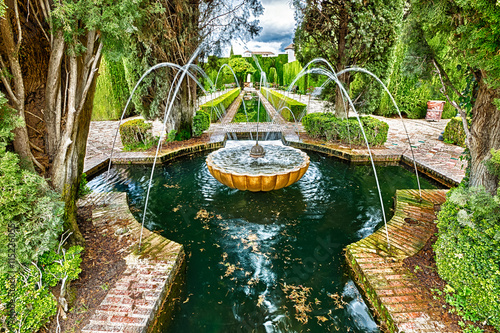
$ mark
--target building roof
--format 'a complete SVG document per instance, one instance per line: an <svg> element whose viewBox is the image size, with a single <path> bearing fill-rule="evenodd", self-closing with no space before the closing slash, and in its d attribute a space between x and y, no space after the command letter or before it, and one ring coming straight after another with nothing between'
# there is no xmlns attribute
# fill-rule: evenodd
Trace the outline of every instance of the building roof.
<svg viewBox="0 0 500 333"><path fill-rule="evenodd" d="M269 51L251 51L247 50L243 53L249 53L257 55L274 55L274 53Z"/></svg>
<svg viewBox="0 0 500 333"><path fill-rule="evenodd" d="M294 48L294 43L291 43L290 45L285 48L285 50L292 49L294 50L295 46Z"/></svg>

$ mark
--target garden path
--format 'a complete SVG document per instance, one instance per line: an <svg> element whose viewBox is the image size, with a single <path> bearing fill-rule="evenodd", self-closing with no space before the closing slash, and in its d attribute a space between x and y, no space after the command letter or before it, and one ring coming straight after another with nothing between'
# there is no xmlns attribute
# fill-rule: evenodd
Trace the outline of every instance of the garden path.
<svg viewBox="0 0 500 333"><path fill-rule="evenodd" d="M428 169L449 179L454 183L459 183L465 175L465 168L466 162L459 159L465 149L438 140L439 136L443 132L448 120L444 119L437 122L431 122L421 119L404 119L404 124L408 131L416 161L419 166ZM85 172L105 162L109 157L113 143L114 136L118 127L118 121L93 121L90 126L90 130L87 145L87 152L84 167ZM402 155L406 161L412 161L412 153L409 147L403 124L400 118L389 118L374 116L378 119L385 121L389 126L388 139L384 146L388 153ZM228 128L228 124L217 124L211 124L209 131L212 135L212 141L221 139L226 132L241 132L256 131L256 124L231 124L232 128ZM259 124L259 131L266 132L279 132L284 131L283 125L277 123ZM324 111L325 107L322 101L311 99L310 108L315 111ZM293 124L287 127L286 132L304 132L302 125ZM123 154L119 133L113 154ZM153 128L154 135L159 135L163 125L158 121L154 121ZM150 155L150 153L134 152L133 155ZM273 108L265 103L266 108ZM291 93L292 98L297 96Z"/></svg>

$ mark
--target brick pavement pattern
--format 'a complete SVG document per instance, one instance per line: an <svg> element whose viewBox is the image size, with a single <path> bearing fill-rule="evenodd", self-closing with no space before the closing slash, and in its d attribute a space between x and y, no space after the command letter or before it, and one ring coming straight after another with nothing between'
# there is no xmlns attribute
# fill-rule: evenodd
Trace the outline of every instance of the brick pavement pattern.
<svg viewBox="0 0 500 333"><path fill-rule="evenodd" d="M355 243L348 245L345 253L347 261L354 273L357 284L362 288L376 312L377 316L387 327L390 332L445 332L444 328L446 323L442 322L439 314L440 306L430 295L423 292L424 288L411 271L403 266L403 260L417 253L426 243L433 233L429 225L434 223L436 210L445 200L447 190L422 190L422 198L420 202L418 190L398 190L396 196L396 209L393 217L388 223L388 231L390 242L390 249L387 244L384 226L373 234Z"/></svg>
<svg viewBox="0 0 500 333"><path fill-rule="evenodd" d="M89 323L82 329L82 333L126 332L133 333L139 333L148 332L155 324L155 318L160 311L164 300L168 296L174 280L183 262L185 257L182 245L176 243L146 229L143 230L143 245L138 255L137 247L141 226L135 219L129 209L125 193L92 193L79 201L79 206L96 205L92 213L92 222L102 233L113 234L117 237L117 242L123 244L122 251L127 255L125 258L127 267L118 280L110 289L104 299L92 315Z"/></svg>

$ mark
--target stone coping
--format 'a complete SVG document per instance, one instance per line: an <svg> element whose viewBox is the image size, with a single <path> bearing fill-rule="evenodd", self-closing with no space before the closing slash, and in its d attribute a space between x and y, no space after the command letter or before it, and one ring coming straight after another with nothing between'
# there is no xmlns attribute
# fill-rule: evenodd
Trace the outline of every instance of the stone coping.
<svg viewBox="0 0 500 333"><path fill-rule="evenodd" d="M368 152L366 149L352 149L341 145L329 143L319 143L295 141L282 134L282 140L284 144L295 148L313 151L329 155L356 164L363 164L370 163ZM163 150L159 153L157 163L164 163L181 157L200 152L215 150L224 147L226 139L225 135L220 141L197 144L191 146L179 148L175 150ZM375 163L390 164L397 165L403 163L413 168L413 159L405 153L384 148L371 148L372 154ZM428 165L416 159L416 164L419 172L440 183L448 187L453 187L459 185L461 178L446 173L445 170L440 170L432 165ZM122 152L114 154L112 164L152 164L154 160L154 152ZM84 171L89 179L95 176L107 168L109 164L109 157L99 163Z"/></svg>
<svg viewBox="0 0 500 333"><path fill-rule="evenodd" d="M301 149L309 150L325 154L356 164L362 164L371 163L367 149L351 149L340 145L329 143L320 144L308 142L289 141L284 139L284 143L293 147ZM393 164L397 165L403 163L412 168L414 168L413 159L400 151L395 151L385 148L372 148L371 150L373 159L375 163L389 164ZM427 165L421 162L417 158L416 162L417 170L421 173L438 182L448 187L458 186L461 181L461 177L454 177L445 173L444 170L439 170L431 165Z"/></svg>
<svg viewBox="0 0 500 333"><path fill-rule="evenodd" d="M135 219L129 209L126 193L118 192L92 193L79 201L78 206L95 205L92 214L92 223L104 232L114 234L119 242L125 242L125 246L122 250L126 255L126 268L115 284L110 289L104 299L92 315L88 324L82 329L82 333L116 333L120 332L143 333L159 331L158 326L164 324L156 322L156 318L164 309L165 301L171 293L174 282L185 260L183 246L146 229L143 229L142 248L139 252L137 247L141 228L141 224Z"/></svg>
<svg viewBox="0 0 500 333"><path fill-rule="evenodd" d="M191 146L183 147L173 150L163 150L158 153L157 163L163 163L185 156L199 152L215 150L223 147L225 143L225 139L222 141L197 144ZM155 155L155 152L121 152L119 153L115 153L113 157L112 164L120 165L127 164L153 164ZM89 179L94 177L104 170L106 170L109 164L109 157L97 164L84 171Z"/></svg>
<svg viewBox="0 0 500 333"><path fill-rule="evenodd" d="M348 245L345 250L345 257L352 271L357 285L361 288L380 322L391 332L443 332L443 324L438 313L439 306L431 296L424 293L424 288L412 272L403 266L403 260L417 253L426 243L433 233L429 226L435 223L436 213L440 206L446 199L447 190L422 190L422 200L420 200L418 190L398 190L396 194L396 209L393 217L388 223L388 231L391 247L387 246L384 226L371 235L355 243Z"/></svg>

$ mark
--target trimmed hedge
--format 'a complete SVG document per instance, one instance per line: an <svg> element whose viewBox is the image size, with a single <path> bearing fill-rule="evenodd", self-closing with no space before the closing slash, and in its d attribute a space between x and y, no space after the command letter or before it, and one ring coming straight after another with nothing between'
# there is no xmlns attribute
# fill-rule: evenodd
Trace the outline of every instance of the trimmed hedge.
<svg viewBox="0 0 500 333"><path fill-rule="evenodd" d="M194 137L198 137L202 135L204 131L208 129L210 126L210 114L202 110L199 110L193 118L193 123L192 127L193 135Z"/></svg>
<svg viewBox="0 0 500 333"><path fill-rule="evenodd" d="M263 94L269 101L277 111L282 107L288 107L294 115L292 116L289 110L285 109L280 112L286 121L295 121L305 110L307 106L306 104L297 101L293 99L287 97L277 92L264 87L262 87L261 91Z"/></svg>
<svg viewBox="0 0 500 333"><path fill-rule="evenodd" d="M206 113L211 114L213 108L219 108L223 113L238 96L240 94L241 88L236 88L206 103L202 104L199 108ZM217 121L216 117L211 118L212 123Z"/></svg>
<svg viewBox="0 0 500 333"><path fill-rule="evenodd" d="M443 138L446 143L451 143L465 148L465 132L463 128L463 123L461 117L453 117L448 123L443 134Z"/></svg>
<svg viewBox="0 0 500 333"><path fill-rule="evenodd" d="M486 322L500 331L500 273L499 269L500 257L500 200L499 195L492 196L482 188L467 188L463 185L457 188L450 190L438 216L438 238L434 246L438 273L449 285L446 289L448 302L456 307L456 312L467 320Z"/></svg>
<svg viewBox="0 0 500 333"><path fill-rule="evenodd" d="M135 119L126 122L120 125L120 129L121 140L125 150L143 149L147 149L151 147L153 141L152 130L152 124L146 122L142 119Z"/></svg>
<svg viewBox="0 0 500 333"><path fill-rule="evenodd" d="M309 136L317 138L322 138L331 141L339 141L345 143L350 143L363 146L366 144L358 122L356 118L342 119L337 118L333 113L312 113L307 115L302 119L302 123ZM376 119L372 117L367 116L360 118L370 146L381 146L386 142L389 127L387 123Z"/></svg>

